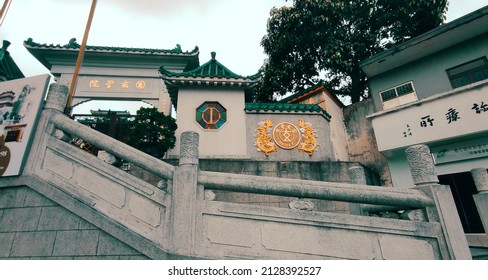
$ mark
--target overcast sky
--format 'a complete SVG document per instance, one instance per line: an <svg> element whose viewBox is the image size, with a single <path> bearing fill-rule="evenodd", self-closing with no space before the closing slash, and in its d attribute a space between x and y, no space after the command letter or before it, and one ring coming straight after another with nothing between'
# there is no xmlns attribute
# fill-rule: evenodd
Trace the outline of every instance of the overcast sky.
<svg viewBox="0 0 488 280"><path fill-rule="evenodd" d="M165 0L161 1L147 0L98 0L98 1L87 44L99 46L171 49L179 43L184 51L192 51L196 45L200 50L200 63L210 60L210 52L216 51L218 60L234 72L241 75L251 75L256 73L262 64L265 57L259 42L266 31L266 23L270 9L274 6L284 6L285 0ZM26 51L22 44L30 36L35 42L53 44L67 44L70 38L74 38L81 44L92 0L13 0L3 24L0 28L0 40L8 39L12 44L9 48L10 53L26 76L30 76L48 72L45 68Z"/></svg>
<svg viewBox="0 0 488 280"><path fill-rule="evenodd" d="M285 0L139 0L98 0L97 6L88 39L88 45L100 46L172 49L179 43L184 51L192 51L196 45L200 50L200 63L206 63L210 58L210 52L216 51L218 60L236 74L251 75L256 73L265 59L260 42L266 31L266 24L271 8L288 4ZM0 29L0 40L8 40L12 44L8 50L20 68L27 77L50 72L26 51L22 42L30 37L36 42L50 44L67 44L70 38L75 37L81 44L92 0L12 0L10 8ZM487 5L488 0L450 0L447 22Z"/></svg>

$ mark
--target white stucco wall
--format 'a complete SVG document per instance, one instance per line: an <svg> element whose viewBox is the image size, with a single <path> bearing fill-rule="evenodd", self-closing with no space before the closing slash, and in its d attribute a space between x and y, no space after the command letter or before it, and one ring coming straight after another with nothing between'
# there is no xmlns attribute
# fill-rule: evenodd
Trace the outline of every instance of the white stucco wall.
<svg viewBox="0 0 488 280"><path fill-rule="evenodd" d="M176 116L178 128L176 132L177 141L174 149L168 152L170 157L179 157L179 141L181 133L185 131L194 131L200 134L200 148L199 153L201 158L243 158L247 157L247 148L245 118L244 105L244 90L241 88L230 88L213 87L205 89L180 88L178 98L177 116ZM195 121L196 112L196 108L206 101L215 101L220 103L227 111L227 121L218 129L204 129Z"/></svg>

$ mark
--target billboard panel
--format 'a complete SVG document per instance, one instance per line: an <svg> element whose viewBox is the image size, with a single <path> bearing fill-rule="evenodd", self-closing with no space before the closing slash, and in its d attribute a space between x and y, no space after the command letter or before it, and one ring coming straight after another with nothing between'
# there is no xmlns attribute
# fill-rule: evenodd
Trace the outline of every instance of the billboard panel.
<svg viewBox="0 0 488 280"><path fill-rule="evenodd" d="M9 81L4 82L0 82L0 177L13 176L21 175L25 163L38 119L50 79L48 74Z"/></svg>

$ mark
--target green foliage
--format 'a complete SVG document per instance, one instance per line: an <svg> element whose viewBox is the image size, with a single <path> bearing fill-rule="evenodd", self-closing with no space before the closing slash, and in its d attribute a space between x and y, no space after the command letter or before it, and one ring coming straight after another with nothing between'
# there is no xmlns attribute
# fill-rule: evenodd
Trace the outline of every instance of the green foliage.
<svg viewBox="0 0 488 280"><path fill-rule="evenodd" d="M91 117L79 118L76 119L77 121L90 127L119 141L126 142L130 131L131 131L134 125L132 119L131 121L131 116L122 115L120 116L115 112L108 110L107 115L103 116L96 116L95 118Z"/></svg>
<svg viewBox="0 0 488 280"><path fill-rule="evenodd" d="M277 96L300 91L323 80L339 95L350 96L353 103L367 96L366 78L359 66L359 62L410 38L419 35L440 25L445 19L444 15L447 10L448 0L329 0L294 0L293 5L272 9L268 21L266 34L261 43L269 59L262 70L262 77L252 101L268 101Z"/></svg>
<svg viewBox="0 0 488 280"><path fill-rule="evenodd" d="M141 107L138 111L133 123L134 125L129 134L126 143L155 157L162 158L168 149L174 148L176 140L175 131L177 128L176 121L171 116L167 116L160 112L155 108L147 108Z"/></svg>
<svg viewBox="0 0 488 280"><path fill-rule="evenodd" d="M13 103L13 104L11 112L8 116L11 121L12 119L14 123L17 123L20 119L20 115L19 115L22 104L22 100L18 100Z"/></svg>

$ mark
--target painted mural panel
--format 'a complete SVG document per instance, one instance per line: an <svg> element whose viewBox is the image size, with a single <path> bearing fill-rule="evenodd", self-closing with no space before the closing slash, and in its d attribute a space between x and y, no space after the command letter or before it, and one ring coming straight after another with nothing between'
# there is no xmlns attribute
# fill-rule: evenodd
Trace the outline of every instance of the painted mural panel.
<svg viewBox="0 0 488 280"><path fill-rule="evenodd" d="M21 175L22 171L33 135L40 111L41 105L44 99L50 77L48 74L26 78L3 82L0 83L0 177Z"/></svg>

